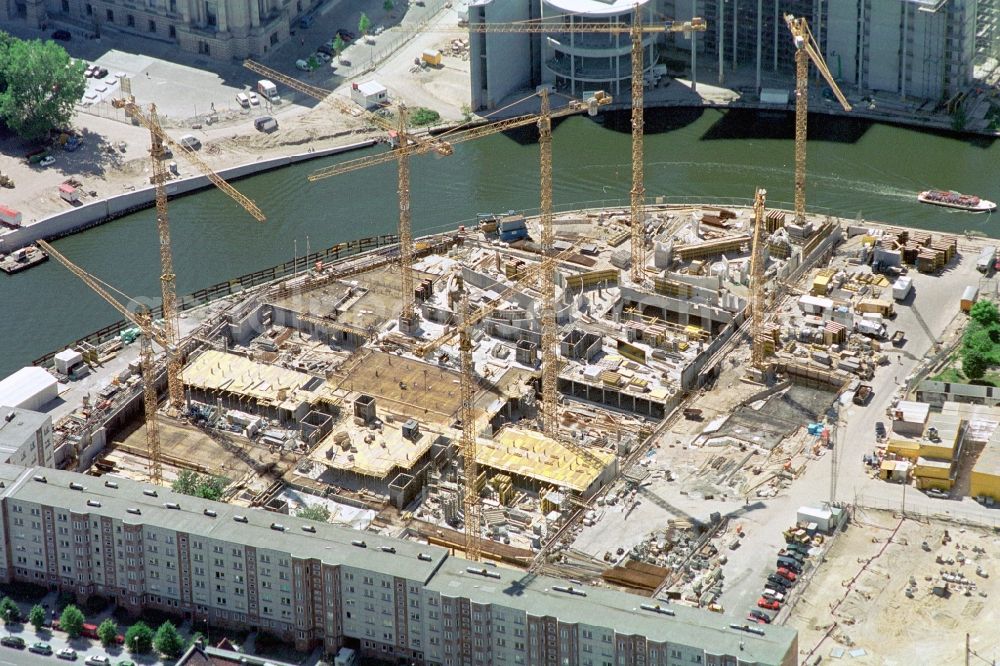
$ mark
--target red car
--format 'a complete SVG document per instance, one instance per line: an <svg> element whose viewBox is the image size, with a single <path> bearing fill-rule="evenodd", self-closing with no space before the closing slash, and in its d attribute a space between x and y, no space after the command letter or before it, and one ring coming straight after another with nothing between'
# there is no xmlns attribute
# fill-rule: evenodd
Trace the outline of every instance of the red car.
<svg viewBox="0 0 1000 666"><path fill-rule="evenodd" d="M769 599L761 596L758 600L757 605L761 608L769 610L776 610L780 609L780 602L774 599Z"/></svg>
<svg viewBox="0 0 1000 666"><path fill-rule="evenodd" d="M795 573L785 568L778 568L776 573L780 576L791 582L795 581L797 577Z"/></svg>

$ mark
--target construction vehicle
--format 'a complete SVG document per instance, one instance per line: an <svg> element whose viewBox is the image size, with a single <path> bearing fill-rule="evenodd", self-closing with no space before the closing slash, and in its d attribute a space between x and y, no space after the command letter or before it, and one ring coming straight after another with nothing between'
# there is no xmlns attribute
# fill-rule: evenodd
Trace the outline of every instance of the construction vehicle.
<svg viewBox="0 0 1000 666"><path fill-rule="evenodd" d="M434 32L459 33L464 35L471 33L551 33L556 34L579 33L605 33L614 35L629 34L631 42L632 171L633 181L630 196L631 260L630 274L633 282L642 283L645 279L645 196L643 154L644 58L643 37L648 34L681 33L688 35L707 30L707 23L702 17L695 17L688 21L673 21L652 25L643 25L640 6L636 5L631 23L567 22L561 17L506 23L471 23L461 26L420 26L420 33Z"/></svg>
<svg viewBox="0 0 1000 666"><path fill-rule="evenodd" d="M796 48L796 98L795 121L795 224L800 225L804 224L805 210L806 153L808 113L808 64L810 59L829 86L834 95L845 111L849 112L853 109L840 89L821 54L821 49L812 34L805 18L797 18L787 13L784 18L793 37Z"/></svg>
<svg viewBox="0 0 1000 666"><path fill-rule="evenodd" d="M166 350L168 360L174 356L175 350L170 347L173 343L166 330L165 322L154 325L148 307L115 289L76 265L45 241L40 240L36 243L51 257L55 259L79 278L142 332L140 339L140 359L144 396L144 408L146 423L146 439L148 458L148 471L150 482L157 485L162 484L162 467L160 459L159 431L156 418L158 399L156 384L157 372L152 344L155 342ZM132 307L125 305L111 294L110 290L117 291Z"/></svg>
<svg viewBox="0 0 1000 666"><path fill-rule="evenodd" d="M111 100L114 108L123 110L137 123L150 131L150 153L152 168L150 182L154 185L161 270L161 283L164 347L171 350L168 354L167 384L170 406L176 410L181 410L184 401L183 388L179 377L182 361L179 351L179 325L176 294L176 276L173 270L173 265L167 202L166 183L170 177L165 164L167 146L176 154L182 155L215 185L259 221L267 219L254 202L233 188L206 164L187 146L173 140L165 133L160 125L155 104L149 104L148 113L143 113L131 92L130 80L126 78L121 81L122 97Z"/></svg>

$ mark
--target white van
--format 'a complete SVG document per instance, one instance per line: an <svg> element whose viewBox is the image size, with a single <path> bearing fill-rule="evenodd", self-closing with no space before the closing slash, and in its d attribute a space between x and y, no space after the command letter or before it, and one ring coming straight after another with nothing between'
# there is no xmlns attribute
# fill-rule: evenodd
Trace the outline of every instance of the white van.
<svg viewBox="0 0 1000 666"><path fill-rule="evenodd" d="M240 92L236 94L236 99L240 106L244 108L249 108L250 104L249 98L244 92Z"/></svg>

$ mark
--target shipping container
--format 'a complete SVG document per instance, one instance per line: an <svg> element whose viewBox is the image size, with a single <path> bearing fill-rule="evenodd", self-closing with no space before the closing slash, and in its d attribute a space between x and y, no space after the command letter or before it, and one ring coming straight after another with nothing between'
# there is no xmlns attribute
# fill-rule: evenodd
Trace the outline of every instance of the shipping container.
<svg viewBox="0 0 1000 666"><path fill-rule="evenodd" d="M912 289L912 278L905 276L900 276L895 282L892 287L893 293L893 298L898 301L904 301L908 296Z"/></svg>
<svg viewBox="0 0 1000 666"><path fill-rule="evenodd" d="M992 266L996 258L997 249L996 246L988 246L983 248L977 262L977 270L982 273L987 273Z"/></svg>

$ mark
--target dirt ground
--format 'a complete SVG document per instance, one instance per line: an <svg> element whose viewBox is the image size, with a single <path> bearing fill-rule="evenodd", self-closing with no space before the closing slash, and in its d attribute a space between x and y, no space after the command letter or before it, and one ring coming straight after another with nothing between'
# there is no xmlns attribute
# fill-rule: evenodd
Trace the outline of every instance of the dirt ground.
<svg viewBox="0 0 1000 666"><path fill-rule="evenodd" d="M805 665L840 657L851 664L963 664L966 632L970 634L970 647L984 661L973 659L973 663L991 663L1000 653L995 635L1000 609L992 598L1000 592L1000 538L990 530L943 523L902 519L888 512L859 511L847 532L838 535L824 563L793 610L786 624L799 630L800 661ZM932 588L943 572L959 572L976 586L969 594L953 583L948 597L935 596ZM852 658L851 650L863 649L865 655ZM906 595L906 589L916 582L912 599ZM946 530L952 541L941 545ZM957 560L961 554L968 558L964 564ZM990 577L978 575L978 566ZM936 563L939 554L946 562Z"/></svg>

